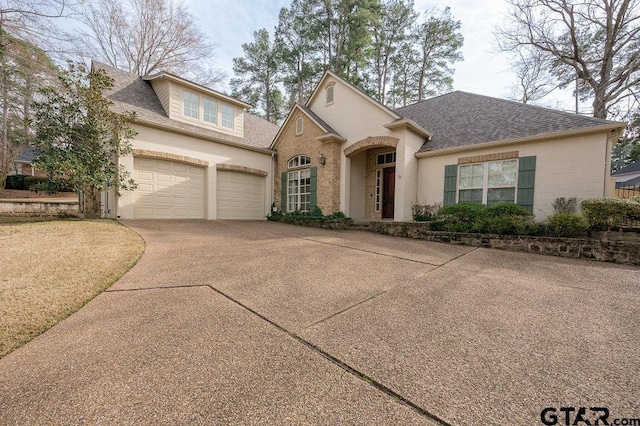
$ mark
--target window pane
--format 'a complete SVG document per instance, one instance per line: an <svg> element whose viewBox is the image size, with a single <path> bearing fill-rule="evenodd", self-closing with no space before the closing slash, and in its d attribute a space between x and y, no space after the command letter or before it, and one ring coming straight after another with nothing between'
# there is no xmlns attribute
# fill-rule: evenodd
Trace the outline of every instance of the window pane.
<svg viewBox="0 0 640 426"><path fill-rule="evenodd" d="M234 128L234 108L227 105L222 105L221 122L222 126L225 127L232 129Z"/></svg>
<svg viewBox="0 0 640 426"><path fill-rule="evenodd" d="M484 174L484 164L475 164L473 165L472 166L472 175L475 176L483 176Z"/></svg>
<svg viewBox="0 0 640 426"><path fill-rule="evenodd" d="M482 203L482 199L483 191L482 189L474 189L470 190L459 190L459 203L467 202Z"/></svg>
<svg viewBox="0 0 640 426"><path fill-rule="evenodd" d="M216 126L218 122L217 117L217 102L212 100L204 99L203 102L203 120L209 123L216 124Z"/></svg>
<svg viewBox="0 0 640 426"><path fill-rule="evenodd" d="M487 205L493 205L502 202L515 202L515 188L499 188L497 189L488 189L487 196Z"/></svg>
<svg viewBox="0 0 640 426"><path fill-rule="evenodd" d="M183 92L183 114L184 116L197 119L198 117L198 96L194 94L187 92Z"/></svg>
<svg viewBox="0 0 640 426"><path fill-rule="evenodd" d="M466 166L460 166L459 169L459 173L461 177L470 177L472 174L472 167L468 165L464 165Z"/></svg>

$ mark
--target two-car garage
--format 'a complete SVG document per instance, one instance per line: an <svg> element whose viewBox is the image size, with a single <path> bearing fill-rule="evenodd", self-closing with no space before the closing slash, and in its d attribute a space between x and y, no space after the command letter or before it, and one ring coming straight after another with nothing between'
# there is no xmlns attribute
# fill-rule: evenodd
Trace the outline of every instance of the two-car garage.
<svg viewBox="0 0 640 426"><path fill-rule="evenodd" d="M259 220L265 218L266 177L234 170L218 170L188 163L155 158L135 157L133 163L133 177L137 185L133 195L133 219L207 219L207 173L216 173L215 192L209 191L209 196L216 196L216 219L230 219Z"/></svg>

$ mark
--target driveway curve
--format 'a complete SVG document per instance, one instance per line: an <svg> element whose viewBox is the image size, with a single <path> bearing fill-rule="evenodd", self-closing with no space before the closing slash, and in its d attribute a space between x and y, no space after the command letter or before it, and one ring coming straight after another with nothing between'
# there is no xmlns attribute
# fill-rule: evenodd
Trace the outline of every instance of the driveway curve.
<svg viewBox="0 0 640 426"><path fill-rule="evenodd" d="M590 409L598 406L609 413L608 421L640 418L640 268L401 239L362 232L330 231L266 222L184 221L126 221L148 244L144 255L130 272L77 313L0 361L0 424L345 424L524 425L549 424L555 412L558 425L582 415L592 423L605 412Z"/></svg>

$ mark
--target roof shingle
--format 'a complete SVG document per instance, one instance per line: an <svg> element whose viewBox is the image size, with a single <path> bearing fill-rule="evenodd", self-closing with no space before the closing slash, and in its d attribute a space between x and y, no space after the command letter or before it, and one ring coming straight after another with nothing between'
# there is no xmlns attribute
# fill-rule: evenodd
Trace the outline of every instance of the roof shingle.
<svg viewBox="0 0 640 426"><path fill-rule="evenodd" d="M459 91L454 92L436 97L397 109L396 112L403 117L411 119L432 133L432 139L424 143L419 152L431 151L487 143L534 137L563 132L606 126L625 125L611 121L583 116L491 97Z"/></svg>
<svg viewBox="0 0 640 426"><path fill-rule="evenodd" d="M230 135L210 129L170 119L168 116L149 82L134 74L120 70L105 64L94 62L94 68L103 69L114 81L114 87L104 94L113 102L113 110L117 112L135 112L137 122L160 126L178 132L184 132L197 135L210 140L214 140L235 145L242 145L253 148L268 149L270 144L278 130L277 126L260 117L244 112L244 137Z"/></svg>

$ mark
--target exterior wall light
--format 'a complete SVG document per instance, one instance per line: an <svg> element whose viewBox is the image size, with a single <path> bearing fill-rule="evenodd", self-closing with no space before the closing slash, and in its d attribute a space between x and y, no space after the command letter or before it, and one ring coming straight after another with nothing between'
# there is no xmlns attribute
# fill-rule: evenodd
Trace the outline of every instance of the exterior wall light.
<svg viewBox="0 0 640 426"><path fill-rule="evenodd" d="M325 165L326 163L326 157L322 154L320 154L318 158L318 163L321 165Z"/></svg>

